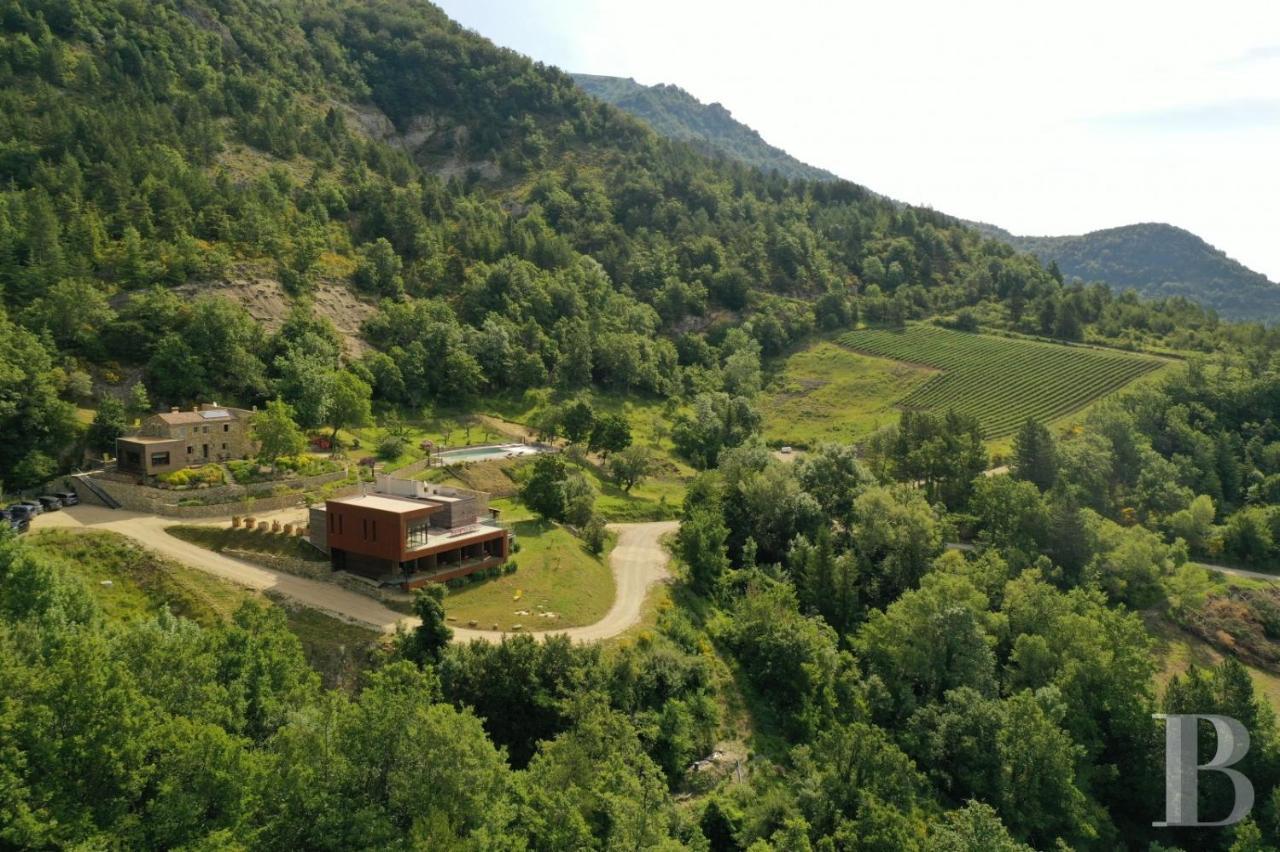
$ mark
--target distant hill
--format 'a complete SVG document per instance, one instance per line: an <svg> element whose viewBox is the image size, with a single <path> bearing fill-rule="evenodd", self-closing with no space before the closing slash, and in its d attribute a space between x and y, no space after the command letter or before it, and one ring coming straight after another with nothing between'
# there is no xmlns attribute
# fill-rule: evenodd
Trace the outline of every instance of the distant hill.
<svg viewBox="0 0 1280 852"><path fill-rule="evenodd" d="M1045 237L1018 236L991 224L968 222L985 235L1037 255L1045 264L1055 260L1066 278L1106 282L1118 290L1131 288L1150 298L1182 296L1213 309L1226 319L1273 322L1280 321L1280 285L1238 263L1194 234L1169 224L1147 223L1102 230L1079 236ZM804 163L768 143L754 130L738 121L720 103L704 104L676 85L645 86L631 79L575 73L572 78L588 93L642 119L661 135L694 143L706 149L768 171L773 170L787 177L826 180L838 179L833 173Z"/></svg>
<svg viewBox="0 0 1280 852"><path fill-rule="evenodd" d="M972 222L982 233L1038 256L1045 263L1056 262L1064 276L1089 281L1104 281L1118 289L1132 289L1149 298L1182 296L1214 309L1226 319L1274 322L1280 320L1280 285L1243 265L1189 231L1164 223L1143 223L1096 231L1078 236L1018 236L996 226Z"/></svg>
<svg viewBox="0 0 1280 852"><path fill-rule="evenodd" d="M573 79L588 93L641 119L663 136L689 142L711 151L768 171L772 170L786 177L827 181L838 179L833 173L804 163L766 142L757 131L738 121L720 103L704 104L679 87L665 84L645 86L632 79L586 74L572 74Z"/></svg>

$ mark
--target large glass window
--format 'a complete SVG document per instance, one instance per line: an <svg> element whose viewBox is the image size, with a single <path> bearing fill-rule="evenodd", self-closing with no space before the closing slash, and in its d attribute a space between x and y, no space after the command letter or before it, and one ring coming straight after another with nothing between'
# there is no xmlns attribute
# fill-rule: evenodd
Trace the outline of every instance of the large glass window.
<svg viewBox="0 0 1280 852"><path fill-rule="evenodd" d="M151 453L151 466L166 466L170 464L170 454L167 452L163 452L159 453Z"/></svg>
<svg viewBox="0 0 1280 852"><path fill-rule="evenodd" d="M428 538L429 522L424 520L415 524L409 526L407 533L406 547L410 549L427 546Z"/></svg>

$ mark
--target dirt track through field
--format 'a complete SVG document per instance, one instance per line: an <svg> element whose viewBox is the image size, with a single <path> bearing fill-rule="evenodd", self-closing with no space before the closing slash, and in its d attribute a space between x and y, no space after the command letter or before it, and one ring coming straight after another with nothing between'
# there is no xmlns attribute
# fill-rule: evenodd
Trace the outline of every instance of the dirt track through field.
<svg viewBox="0 0 1280 852"><path fill-rule="evenodd" d="M63 528L113 531L182 564L261 592L272 591L296 602L340 618L392 633L399 626L412 629L419 620L395 611L372 598L331 583L268 569L236 558L220 554L169 535L164 529L181 522L173 519L88 505L82 505L36 517L31 529ZM601 621L581 627L547 631L525 631L535 635L566 634L576 641L587 642L611 638L639 623L649 586L667 579L669 558L661 539L678 528L678 521L610 525L619 537L610 559L618 593L612 606ZM454 627L455 641L498 641L504 633Z"/></svg>

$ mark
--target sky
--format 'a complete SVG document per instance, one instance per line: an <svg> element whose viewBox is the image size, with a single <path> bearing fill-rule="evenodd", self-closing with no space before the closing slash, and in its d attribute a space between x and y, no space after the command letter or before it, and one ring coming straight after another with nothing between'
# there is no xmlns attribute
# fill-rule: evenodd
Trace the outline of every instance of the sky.
<svg viewBox="0 0 1280 852"><path fill-rule="evenodd" d="M770 142L798 158L889 196L1028 235L1073 234L1138 222L1167 222L1188 229L1252 268L1280 282L1280 2L1116 0L1064 3L825 0L435 0L451 17L497 43L568 71L631 77L644 84L675 83L704 102L719 102Z"/></svg>

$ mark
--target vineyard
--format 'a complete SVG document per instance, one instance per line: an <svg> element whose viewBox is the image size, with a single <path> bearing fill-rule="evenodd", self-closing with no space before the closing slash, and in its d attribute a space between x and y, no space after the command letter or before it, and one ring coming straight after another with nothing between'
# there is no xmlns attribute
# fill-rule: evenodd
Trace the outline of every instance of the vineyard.
<svg viewBox="0 0 1280 852"><path fill-rule="evenodd" d="M934 368L941 371L900 398L896 404L903 409L944 411L950 409L978 417L987 438L1011 434L1028 416L1046 423L1070 413L1164 365L1159 359L1120 352L949 330L927 325L912 325L903 330L863 329L844 335L840 343L859 352Z"/></svg>

